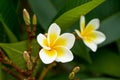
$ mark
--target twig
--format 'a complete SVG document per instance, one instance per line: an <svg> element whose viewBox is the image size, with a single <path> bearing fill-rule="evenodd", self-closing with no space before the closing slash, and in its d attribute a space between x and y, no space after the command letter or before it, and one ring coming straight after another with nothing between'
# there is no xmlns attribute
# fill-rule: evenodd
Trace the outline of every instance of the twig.
<svg viewBox="0 0 120 80"><path fill-rule="evenodd" d="M80 40L82 39L78 36L74 36L76 37L76 39ZM73 35L77 34L75 33L77 32L72 32Z"/></svg>
<svg viewBox="0 0 120 80"><path fill-rule="evenodd" d="M39 60L39 55L36 56L38 57L36 57L32 68L32 72L33 72L37 64L38 58Z"/></svg>
<svg viewBox="0 0 120 80"><path fill-rule="evenodd" d="M19 66L17 66L12 62L10 65L18 72L23 75L26 73L21 69L17 67Z"/></svg>
<svg viewBox="0 0 120 80"><path fill-rule="evenodd" d="M50 66L49 64L47 68L44 68L38 80L43 80L43 79L48 71L57 64L54 62L50 64Z"/></svg>
<svg viewBox="0 0 120 80"><path fill-rule="evenodd" d="M2 51L0 48L0 62L4 64L7 64L11 66L18 72L23 75L24 75L24 71L19 68L9 59L8 59Z"/></svg>
<svg viewBox="0 0 120 80"><path fill-rule="evenodd" d="M18 80L23 80L20 76L13 73L10 69L6 67L2 67L2 69L14 77Z"/></svg>

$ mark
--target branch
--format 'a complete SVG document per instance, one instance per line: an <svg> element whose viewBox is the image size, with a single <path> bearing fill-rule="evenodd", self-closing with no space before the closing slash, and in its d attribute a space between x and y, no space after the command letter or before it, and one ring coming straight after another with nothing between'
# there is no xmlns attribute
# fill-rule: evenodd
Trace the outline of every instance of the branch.
<svg viewBox="0 0 120 80"><path fill-rule="evenodd" d="M18 80L23 80L20 76L13 73L10 69L6 67L3 67L1 68L9 74L16 78Z"/></svg>

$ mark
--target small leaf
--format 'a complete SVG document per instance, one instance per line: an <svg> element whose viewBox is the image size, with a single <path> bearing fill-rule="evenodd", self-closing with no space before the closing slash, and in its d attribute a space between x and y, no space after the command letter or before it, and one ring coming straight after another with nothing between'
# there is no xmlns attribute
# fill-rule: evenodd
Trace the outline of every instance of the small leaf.
<svg viewBox="0 0 120 80"><path fill-rule="evenodd" d="M93 0L91 1L90 1L82 5L70 10L66 12L58 18L55 20L55 24L56 23L61 26L62 30L64 31L72 25L78 20L79 20L80 16L83 15L87 14L89 12L99 5L106 0Z"/></svg>

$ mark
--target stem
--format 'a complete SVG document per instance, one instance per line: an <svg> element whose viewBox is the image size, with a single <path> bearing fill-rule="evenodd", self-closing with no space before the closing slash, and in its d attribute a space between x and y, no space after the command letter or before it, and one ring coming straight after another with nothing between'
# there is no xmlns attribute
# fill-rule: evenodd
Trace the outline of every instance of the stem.
<svg viewBox="0 0 120 80"><path fill-rule="evenodd" d="M10 69L6 67L3 67L1 68L9 74L16 78L17 80L21 80L23 79L19 76L13 73Z"/></svg>
<svg viewBox="0 0 120 80"><path fill-rule="evenodd" d="M81 38L79 36L75 36L76 39L81 40ZM77 34L75 33L77 32L72 32L73 35Z"/></svg>
<svg viewBox="0 0 120 80"><path fill-rule="evenodd" d="M36 56L34 64L32 68L32 72L33 72L37 64L38 58L39 60L39 55L37 55L37 58Z"/></svg>
<svg viewBox="0 0 120 80"><path fill-rule="evenodd" d="M19 68L14 64L13 65L13 61L10 65L18 72L23 75L24 75L24 71Z"/></svg>
<svg viewBox="0 0 120 80"><path fill-rule="evenodd" d="M0 62L4 64L7 64L11 66L18 72L23 75L24 75L24 71L19 68L9 59L8 59L2 51L0 48Z"/></svg>
<svg viewBox="0 0 120 80"><path fill-rule="evenodd" d="M33 25L32 32L32 37L35 38L36 32L36 25Z"/></svg>
<svg viewBox="0 0 120 80"><path fill-rule="evenodd" d="M48 71L57 64L54 62L50 64L50 66L49 64L47 68L44 68L38 80L43 80L43 79Z"/></svg>

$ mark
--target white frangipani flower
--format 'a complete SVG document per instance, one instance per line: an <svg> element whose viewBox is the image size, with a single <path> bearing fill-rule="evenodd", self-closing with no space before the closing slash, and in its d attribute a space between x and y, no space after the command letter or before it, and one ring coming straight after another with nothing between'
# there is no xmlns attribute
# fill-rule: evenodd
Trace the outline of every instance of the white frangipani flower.
<svg viewBox="0 0 120 80"><path fill-rule="evenodd" d="M106 38L104 34L101 32L96 30L99 28L99 19L92 19L86 26L85 28L85 20L84 16L81 16L80 23L80 32L79 30L75 30L75 31L80 38L82 39L86 46L88 46L91 50L95 52L97 49L97 45L103 42Z"/></svg>
<svg viewBox="0 0 120 80"><path fill-rule="evenodd" d="M75 40L75 36L73 34L69 33L65 33L61 35L60 34L61 30L59 26L55 23L51 24L48 30L47 36L44 35L40 33L37 37L37 40L40 45L42 48L39 53L39 55L41 59L43 62L43 63L48 64L49 64L55 61L64 63L67 62L72 61L73 59L73 55L71 51L69 50L73 47Z"/></svg>

